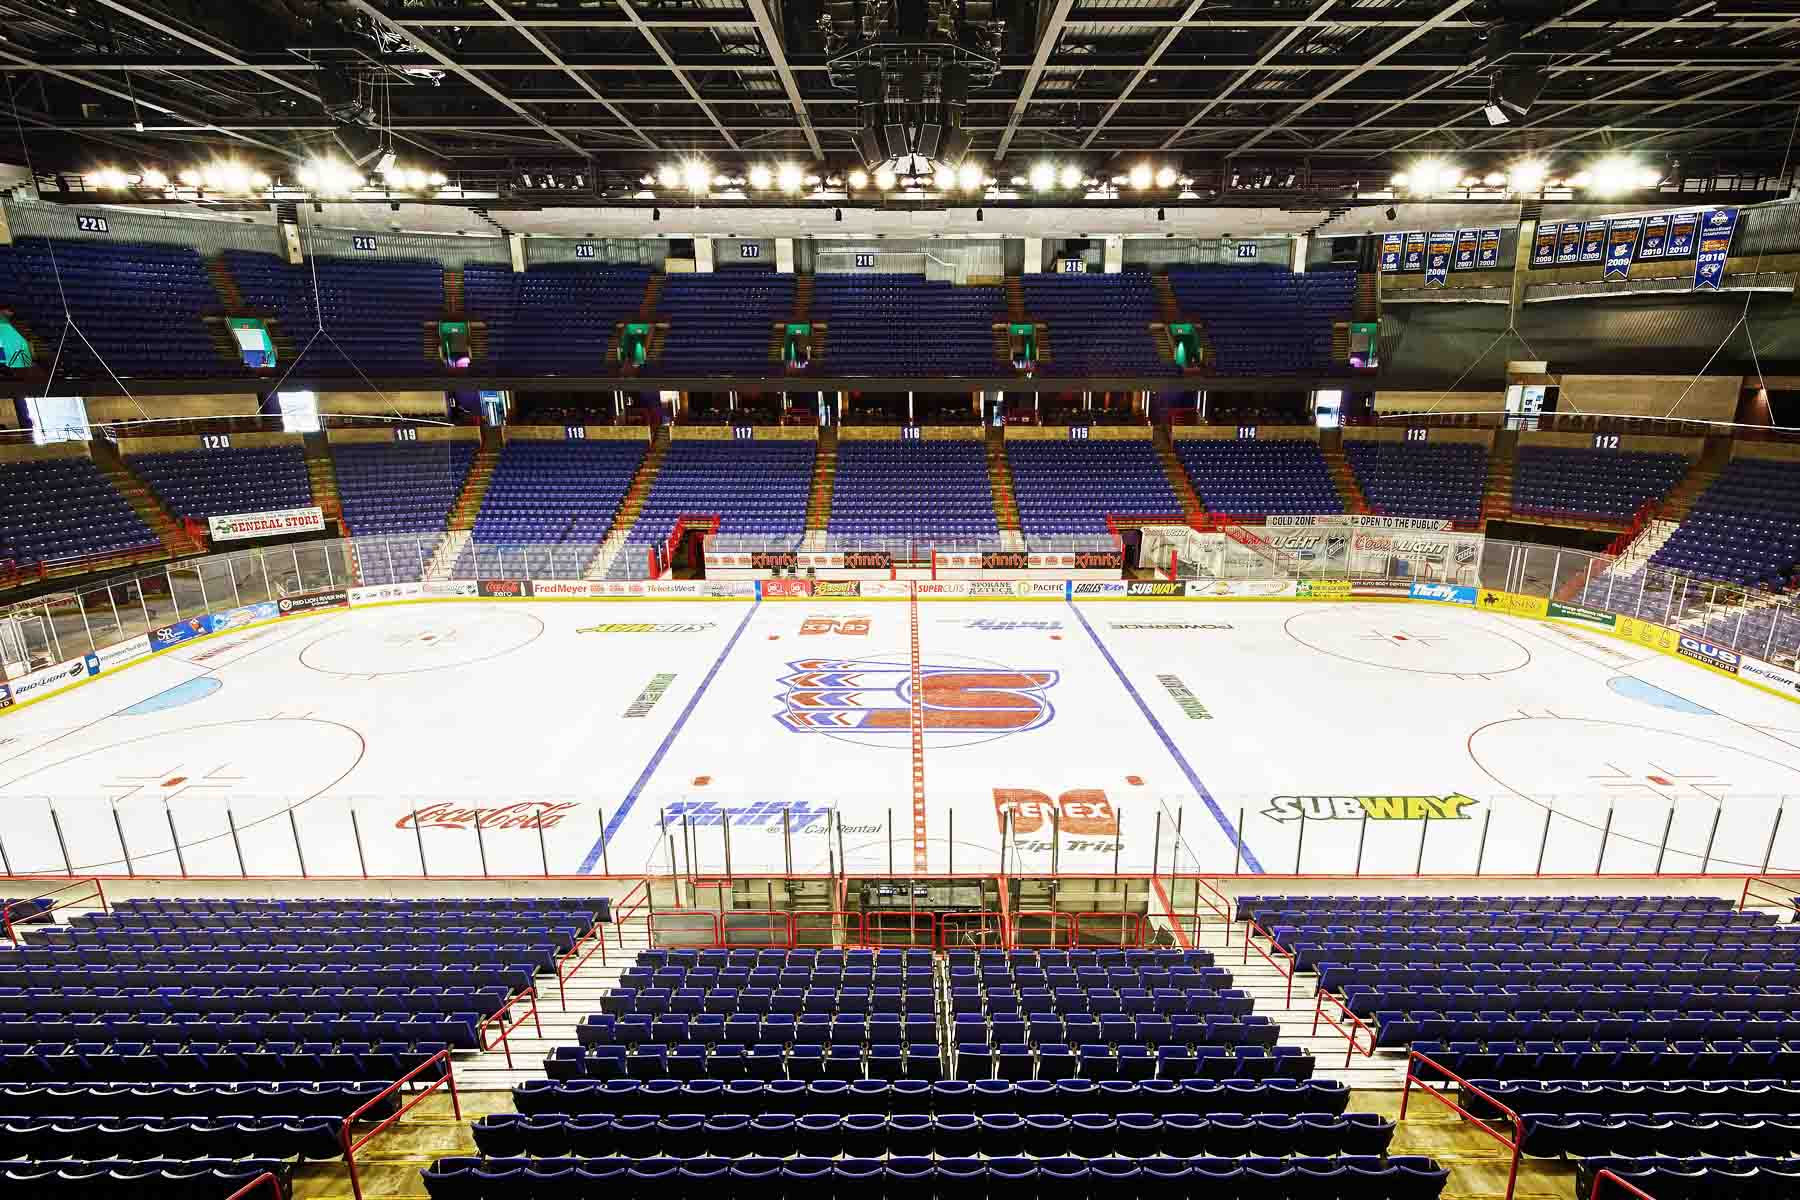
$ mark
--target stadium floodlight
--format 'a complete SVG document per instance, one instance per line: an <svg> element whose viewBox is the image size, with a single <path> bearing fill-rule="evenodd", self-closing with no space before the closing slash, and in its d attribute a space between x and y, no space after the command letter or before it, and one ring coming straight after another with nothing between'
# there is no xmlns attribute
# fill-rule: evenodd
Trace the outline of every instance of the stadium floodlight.
<svg viewBox="0 0 1800 1200"><path fill-rule="evenodd" d="M1499 188L1506 182L1507 176L1499 172L1490 172L1483 179L1484 186L1490 188Z"/></svg>
<svg viewBox="0 0 1800 1200"><path fill-rule="evenodd" d="M658 173L658 181L663 188L672 189L680 184L682 176L680 170L675 166L671 164L662 166Z"/></svg>
<svg viewBox="0 0 1800 1200"><path fill-rule="evenodd" d="M971 191L978 190L983 184L983 171L978 164L965 162L959 169L957 173L957 181L964 190Z"/></svg>
<svg viewBox="0 0 1800 1200"><path fill-rule="evenodd" d="M1602 160L1593 167L1590 184L1592 190L1603 196L1617 195L1631 189L1638 177L1639 168L1628 159L1615 157Z"/></svg>
<svg viewBox="0 0 1800 1200"><path fill-rule="evenodd" d="M1054 187L1056 175L1054 165L1047 161L1036 163L1031 169L1029 177L1031 185L1035 191L1049 191Z"/></svg>
<svg viewBox="0 0 1800 1200"><path fill-rule="evenodd" d="M877 189L884 191L890 190L896 185L897 177L894 171L884 166L877 170L874 179Z"/></svg>
<svg viewBox="0 0 1800 1200"><path fill-rule="evenodd" d="M849 188L853 190L862 190L868 186L869 178L866 172L860 169L853 169L848 174L846 180Z"/></svg>
<svg viewBox="0 0 1800 1200"><path fill-rule="evenodd" d="M708 165L702 160L691 160L683 166L683 180L690 191L697 193L705 193L711 184L712 173Z"/></svg>
<svg viewBox="0 0 1800 1200"><path fill-rule="evenodd" d="M1081 170L1076 165L1064 165L1059 174L1059 181L1061 186L1066 189L1073 189L1081 186L1083 178Z"/></svg>
<svg viewBox="0 0 1800 1200"><path fill-rule="evenodd" d="M97 187L108 190L122 190L129 186L129 178L117 168L108 166L96 170L92 177Z"/></svg>
<svg viewBox="0 0 1800 1200"><path fill-rule="evenodd" d="M190 167L182 170L179 174L179 179L182 184L190 188L199 186L203 181L202 173L198 170Z"/></svg>
<svg viewBox="0 0 1800 1200"><path fill-rule="evenodd" d="M144 187L158 190L166 188L169 182L167 176L159 170L152 168L144 171L141 182Z"/></svg>
<svg viewBox="0 0 1800 1200"><path fill-rule="evenodd" d="M1524 160L1513 165L1509 172L1508 186L1510 191L1517 193L1530 194L1541 190L1547 177L1547 166L1540 160Z"/></svg>
<svg viewBox="0 0 1800 1200"><path fill-rule="evenodd" d="M933 182L936 189L941 193L947 193L954 189L957 183L957 173L948 166L939 166L934 173Z"/></svg>
<svg viewBox="0 0 1800 1200"><path fill-rule="evenodd" d="M1662 173L1652 168L1644 168L1639 173L1638 183L1641 188L1652 189L1660 187L1663 180Z"/></svg>
<svg viewBox="0 0 1800 1200"><path fill-rule="evenodd" d="M1173 185L1177 179L1177 173L1171 166L1164 166L1156 172L1155 182L1159 188L1167 188Z"/></svg>
<svg viewBox="0 0 1800 1200"><path fill-rule="evenodd" d="M748 180L751 187L758 190L766 190L771 186L772 176L770 169L766 166L758 164L751 167L748 173Z"/></svg>
<svg viewBox="0 0 1800 1200"><path fill-rule="evenodd" d="M1153 179L1153 172L1151 166L1146 163L1140 163L1133 166L1128 173L1128 181L1133 188L1141 190L1149 187Z"/></svg>
<svg viewBox="0 0 1800 1200"><path fill-rule="evenodd" d="M448 182L446 175L441 172L432 172L429 177L428 183L434 188L443 188Z"/></svg>
<svg viewBox="0 0 1800 1200"><path fill-rule="evenodd" d="M793 193L799 191L803 182L803 174L799 166L791 163L782 163L776 171L776 181L780 189L785 193Z"/></svg>
<svg viewBox="0 0 1800 1200"><path fill-rule="evenodd" d="M1391 176L1390 183L1394 188L1406 188L1411 180L1411 176L1406 172L1398 172Z"/></svg>

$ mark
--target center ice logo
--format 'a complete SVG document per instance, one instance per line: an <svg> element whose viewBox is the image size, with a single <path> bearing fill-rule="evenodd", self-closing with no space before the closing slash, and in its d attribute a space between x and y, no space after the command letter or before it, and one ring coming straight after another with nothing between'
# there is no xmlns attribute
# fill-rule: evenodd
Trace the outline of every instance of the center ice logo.
<svg viewBox="0 0 1800 1200"><path fill-rule="evenodd" d="M912 681L909 664L847 659L805 659L787 663L790 672L778 679L783 689L776 697L783 705L775 718L793 732L832 733L843 731L907 734L911 731ZM1055 670L1014 671L996 667L921 664L918 674L924 730L1001 734L1023 732L1047 724L1055 713L1047 692L1060 678Z"/></svg>

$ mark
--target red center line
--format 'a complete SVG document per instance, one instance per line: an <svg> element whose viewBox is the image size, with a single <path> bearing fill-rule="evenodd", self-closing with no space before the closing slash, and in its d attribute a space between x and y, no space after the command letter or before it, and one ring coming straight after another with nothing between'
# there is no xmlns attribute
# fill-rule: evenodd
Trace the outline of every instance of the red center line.
<svg viewBox="0 0 1800 1200"><path fill-rule="evenodd" d="M915 593L910 599L910 663L911 697L910 713L912 768L913 848L914 870L920 872L928 870L924 769L924 734L920 657L918 601Z"/></svg>

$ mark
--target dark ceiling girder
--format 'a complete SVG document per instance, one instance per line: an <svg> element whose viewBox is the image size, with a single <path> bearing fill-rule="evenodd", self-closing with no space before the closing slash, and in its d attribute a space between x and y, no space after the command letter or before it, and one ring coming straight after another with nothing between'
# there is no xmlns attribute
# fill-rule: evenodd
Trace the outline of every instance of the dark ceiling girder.
<svg viewBox="0 0 1800 1200"><path fill-rule="evenodd" d="M814 129L796 79L788 63L779 30L772 19L766 0L748 0L759 33L794 112L797 121L817 161L825 158L824 150Z"/></svg>
<svg viewBox="0 0 1800 1200"><path fill-rule="evenodd" d="M657 149L656 143L633 124L629 117L591 84L583 73L572 70L559 56L555 48L531 30L512 23L508 11L499 0L486 0L487 4L507 22L515 33L533 46L552 64L586 93L591 100L600 104L623 126L633 134L649 149Z"/></svg>
<svg viewBox="0 0 1800 1200"><path fill-rule="evenodd" d="M1088 149L1124 103L1157 65L1171 45L1179 38L1181 27L1173 27L1167 31L1144 61L1141 67L1126 84L1118 99L1114 100L1096 122L1080 145L1082 149ZM1181 23L1184 27L1202 8L1207 0L1191 0L1184 12Z"/></svg>
<svg viewBox="0 0 1800 1200"><path fill-rule="evenodd" d="M618 6L637 27L637 33L649 44L664 67L673 75L692 101L699 107L727 145L734 151L740 148L733 135L719 119L688 78L686 68L675 61L657 33L644 24L634 3L629 0L615 0ZM746 65L742 59L737 59L732 66L741 67Z"/></svg>
<svg viewBox="0 0 1800 1200"><path fill-rule="evenodd" d="M1073 7L1073 0L1050 0L1053 6L1049 17L1040 30L1033 58L1020 92L1014 103L1007 127L1000 138L994 157L995 163L1004 160L1024 113L1032 98L1059 41L1069 13Z"/></svg>
<svg viewBox="0 0 1800 1200"><path fill-rule="evenodd" d="M1214 111L1220 104L1228 100L1261 69L1278 54L1299 38L1303 27L1297 26L1289 29L1281 36L1270 40L1256 63L1250 65L1232 80L1219 95L1208 100L1181 126L1172 132L1157 149L1167 150ZM1336 0L1322 0L1311 11L1308 21L1322 17L1332 8Z"/></svg>

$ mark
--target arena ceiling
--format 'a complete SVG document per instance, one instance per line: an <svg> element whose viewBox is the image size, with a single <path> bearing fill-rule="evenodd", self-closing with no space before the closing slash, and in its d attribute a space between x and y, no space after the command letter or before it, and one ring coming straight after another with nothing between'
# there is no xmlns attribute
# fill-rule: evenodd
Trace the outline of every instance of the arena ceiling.
<svg viewBox="0 0 1800 1200"><path fill-rule="evenodd" d="M1269 205L1353 201L1423 158L1450 159L1480 176L1529 155L1569 175L1600 156L1627 156L1670 182L1734 191L1717 180L1779 172L1800 107L1800 0L1561 0L880 0L885 14L925 10L926 27L994 61L992 77L971 88L961 121L972 138L971 158L1004 175L1048 158L1100 175L1148 160L1176 168L1200 199ZM629 196L665 164L701 158L726 170L783 162L839 171L857 163L858 97L833 85L829 59L867 12L859 0L0 0L0 68L35 170L85 172L104 162L167 166L230 154L278 177L311 154L378 143L505 200L572 205ZM1523 114L1496 128L1483 113L1499 71L1542 91Z"/></svg>

